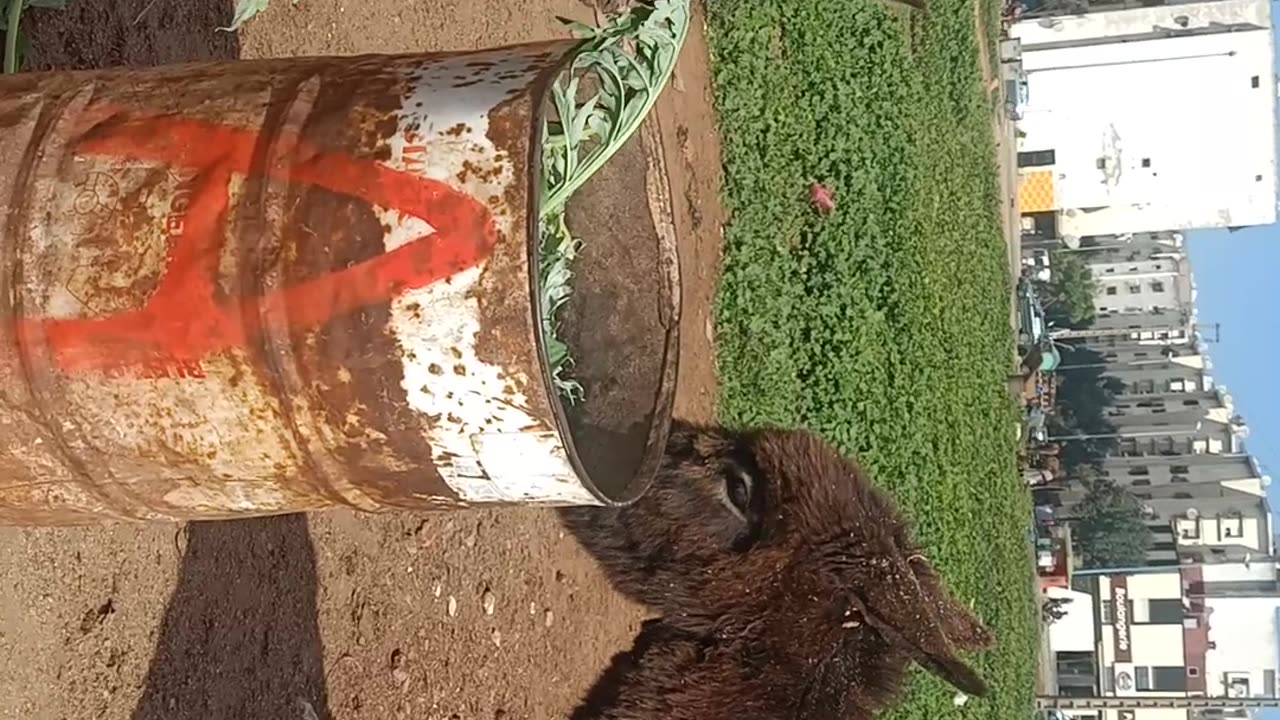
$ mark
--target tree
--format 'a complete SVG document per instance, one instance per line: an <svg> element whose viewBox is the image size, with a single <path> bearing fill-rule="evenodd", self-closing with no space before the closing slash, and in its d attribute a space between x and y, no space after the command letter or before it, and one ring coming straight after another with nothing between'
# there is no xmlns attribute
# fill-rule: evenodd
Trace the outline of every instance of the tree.
<svg viewBox="0 0 1280 720"><path fill-rule="evenodd" d="M1079 253L1058 251L1051 258L1051 281L1038 284L1046 300L1045 307L1047 318L1058 325L1081 329L1092 325L1095 317L1094 298L1098 285L1089 267Z"/></svg>
<svg viewBox="0 0 1280 720"><path fill-rule="evenodd" d="M1086 568L1141 566L1154 537L1145 522L1142 506L1135 496L1109 480L1094 480L1086 483L1089 488L1084 498L1074 509L1073 533Z"/></svg>
<svg viewBox="0 0 1280 720"><path fill-rule="evenodd" d="M1087 468L1100 468L1103 459L1118 447L1118 440L1112 436L1117 430L1108 419L1107 409L1114 405L1116 396L1124 392L1124 383L1117 378L1105 374L1104 355L1082 346L1070 346L1068 359L1059 373L1055 400L1056 422L1053 428L1055 435L1064 437L1062 463L1070 475L1079 475Z"/></svg>

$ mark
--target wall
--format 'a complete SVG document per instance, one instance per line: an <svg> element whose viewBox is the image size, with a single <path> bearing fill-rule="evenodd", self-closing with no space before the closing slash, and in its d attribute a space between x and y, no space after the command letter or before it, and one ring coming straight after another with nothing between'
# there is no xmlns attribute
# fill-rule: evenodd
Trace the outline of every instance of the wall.
<svg viewBox="0 0 1280 720"><path fill-rule="evenodd" d="M1104 38L1124 37L1149 32L1156 28L1208 29L1213 23L1236 22L1267 26L1271 18L1269 3L1255 0L1221 0L1220 2L1171 5L1111 12L1092 13L1016 23L1010 30L1010 35L1021 39L1024 49L1072 43L1085 43ZM1185 26L1177 24L1174 19L1183 15L1189 20Z"/></svg>
<svg viewBox="0 0 1280 720"><path fill-rule="evenodd" d="M1137 667L1181 666L1183 655L1183 628L1181 622L1174 624L1150 624L1144 615L1145 601L1156 599L1177 599L1182 597L1181 578L1175 569L1171 572L1130 575L1124 578L1128 599L1134 606L1129 626L1130 656L1127 662L1117 655L1115 624L1108 622L1101 625L1102 652L1100 665L1102 674L1109 679L1119 672L1126 672L1132 677ZM1100 598L1107 601L1112 599L1112 577L1101 577L1099 581ZM1115 693L1121 695L1148 694L1166 694L1153 691L1147 693L1115 686Z"/></svg>
<svg viewBox="0 0 1280 720"><path fill-rule="evenodd" d="M1189 273L1183 271L1184 262L1176 258L1158 258L1143 260L1121 260L1117 262L1097 262L1089 265L1097 284L1097 291L1093 297L1095 310L1101 312L1141 313L1156 310L1176 311L1184 306L1190 294L1187 289L1190 283Z"/></svg>
<svg viewBox="0 0 1280 720"><path fill-rule="evenodd" d="M1212 483L1216 486L1221 481L1251 477L1253 469L1247 457L1235 456L1193 455L1167 456L1156 455L1139 457L1108 457L1103 462L1104 475L1125 486L1135 485L1138 480L1146 480L1148 488L1175 487L1201 483ZM1130 472L1136 468L1146 468L1146 474ZM1186 481L1175 481L1173 477L1184 477ZM1175 466L1180 472L1173 473Z"/></svg>
<svg viewBox="0 0 1280 720"><path fill-rule="evenodd" d="M1206 676L1209 694L1227 694L1223 681L1227 673L1241 673L1249 678L1251 696L1261 695L1266 669L1274 673L1280 669L1280 645L1277 641L1277 612L1280 608L1280 598L1266 598L1206 598L1205 604L1211 611L1208 618L1210 642L1216 645L1206 653Z"/></svg>
<svg viewBox="0 0 1280 720"><path fill-rule="evenodd" d="M1049 647L1054 652L1091 652L1095 650L1097 625L1095 615L1094 599L1091 594L1062 588L1050 587L1044 594L1051 598L1068 598L1073 601L1065 607L1065 616L1049 626Z"/></svg>
<svg viewBox="0 0 1280 720"><path fill-rule="evenodd" d="M1276 221L1275 88L1269 2L1226 1L1201 5L1181 5L1068 17L1021 23L1016 28L1024 43L1023 62L1029 85L1029 101L1021 129L1020 151L1054 150L1051 166L1023 168L1024 172L1053 172L1053 206L1061 211L1059 233L1076 237L1147 230L1243 226ZM1187 30L1207 27L1210 22L1252 22L1261 29L1221 33L1162 37L1179 28L1179 17L1189 18ZM1130 41L1097 43L1101 34L1128 35Z"/></svg>

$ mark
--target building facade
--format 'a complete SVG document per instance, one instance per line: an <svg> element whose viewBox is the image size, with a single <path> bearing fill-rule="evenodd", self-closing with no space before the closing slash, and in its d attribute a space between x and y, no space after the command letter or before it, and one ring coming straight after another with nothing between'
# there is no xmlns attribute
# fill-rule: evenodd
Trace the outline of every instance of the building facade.
<svg viewBox="0 0 1280 720"><path fill-rule="evenodd" d="M1072 599L1063 619L1050 628L1049 646L1054 656L1058 694L1067 696L1276 698L1276 674L1280 667L1280 592L1273 558L1261 558L1251 563L1228 563L1211 566L1187 565L1147 572L1076 575L1072 590L1063 592ZM1239 716L1232 710L1204 710L1194 713L1169 707L1121 711L1107 710L1073 715L1078 720L1167 720L1189 718L1204 720ZM1061 633L1053 630L1061 622Z"/></svg>
<svg viewBox="0 0 1280 720"><path fill-rule="evenodd" d="M1276 220L1276 85L1270 0L1219 0L1212 2L1162 5L1028 19L1015 24L1010 33L1022 42L1022 63L1028 83L1028 103L1019 125L1019 196L1025 228L1071 240L1098 235L1270 224Z"/></svg>

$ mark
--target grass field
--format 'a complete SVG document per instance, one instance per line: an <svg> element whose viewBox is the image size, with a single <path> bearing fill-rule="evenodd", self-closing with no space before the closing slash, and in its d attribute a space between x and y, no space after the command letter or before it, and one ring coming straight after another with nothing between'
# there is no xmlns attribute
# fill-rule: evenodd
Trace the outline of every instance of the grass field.
<svg viewBox="0 0 1280 720"><path fill-rule="evenodd" d="M935 558L961 597L975 599L977 609L1002 637L999 649L980 661L994 696L954 709L950 691L931 679L920 681L894 718L1027 718L1031 715L1037 643L1032 571L1025 536L1031 509L1015 478L1014 412L1004 383L1011 356L1006 255L1000 232L990 104L981 88L978 29L971 0L930 0L930 15L914 20L869 0L719 0L707 4L726 165L726 201L732 216L726 232L726 266L717 309L722 417L732 423L806 424L860 456L912 512ZM825 181L836 190L838 210L822 220L807 206L808 181Z"/></svg>

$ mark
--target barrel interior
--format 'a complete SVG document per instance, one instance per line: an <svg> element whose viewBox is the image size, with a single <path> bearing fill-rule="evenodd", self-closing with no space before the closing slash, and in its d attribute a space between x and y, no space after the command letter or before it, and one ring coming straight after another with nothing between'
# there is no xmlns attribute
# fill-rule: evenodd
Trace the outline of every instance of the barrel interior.
<svg viewBox="0 0 1280 720"><path fill-rule="evenodd" d="M569 345L574 363L569 371L585 390L585 400L570 404L560 401L558 416L568 430L566 440L571 459L587 487L607 504L622 504L638 498L648 487L660 463L671 421L676 375L679 303L676 249L670 233L660 233L651 211L650 194L668 195L665 175L661 176L662 188L651 187L643 133L638 133L571 198L567 210L568 227L583 243L573 263L572 296L560 313L560 339Z"/></svg>

